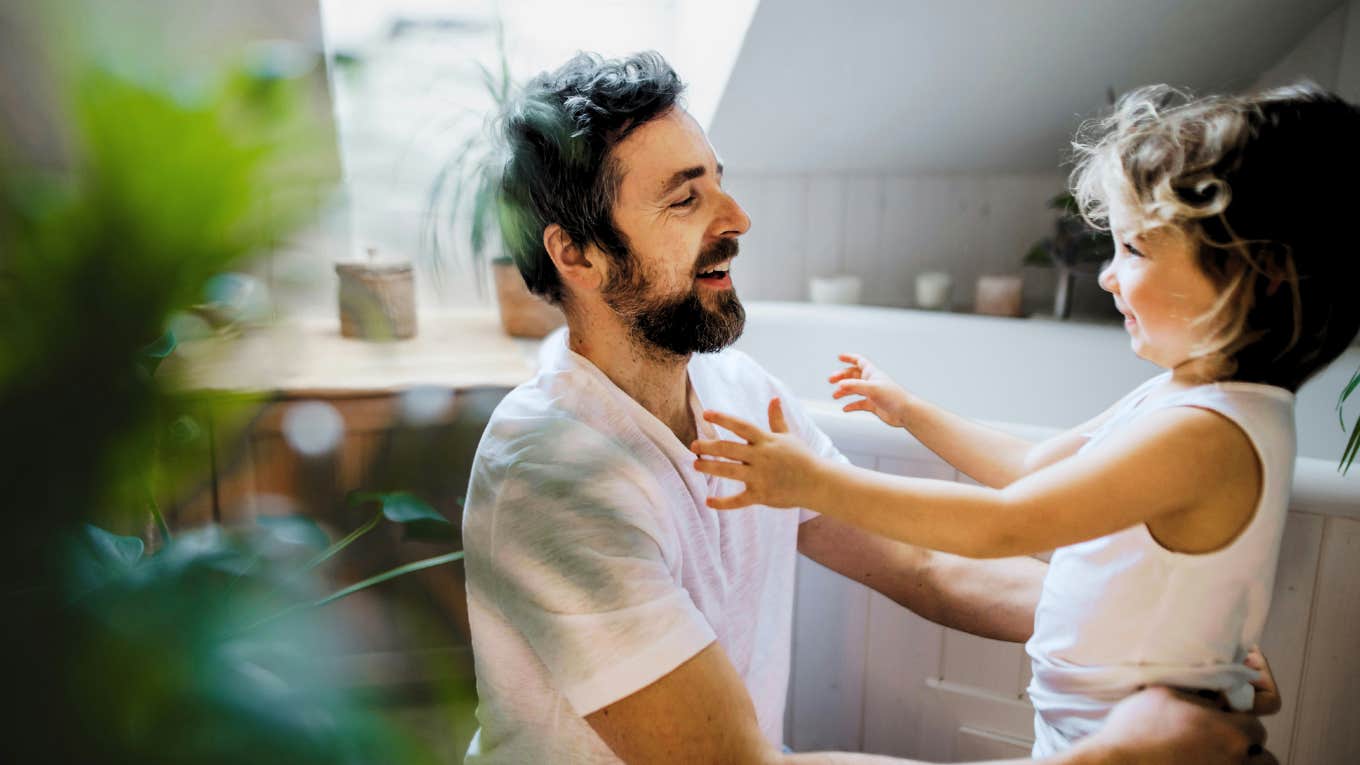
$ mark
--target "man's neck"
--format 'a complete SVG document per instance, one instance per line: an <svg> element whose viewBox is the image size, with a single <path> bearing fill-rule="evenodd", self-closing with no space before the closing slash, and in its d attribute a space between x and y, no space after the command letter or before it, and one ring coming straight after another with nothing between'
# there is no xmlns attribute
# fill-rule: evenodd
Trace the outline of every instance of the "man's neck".
<svg viewBox="0 0 1360 765"><path fill-rule="evenodd" d="M572 351L588 359L617 386L670 429L681 443L688 446L697 436L697 427L688 402L688 356L678 356L645 346L616 321L603 320L591 321L573 317L568 320L568 344Z"/></svg>

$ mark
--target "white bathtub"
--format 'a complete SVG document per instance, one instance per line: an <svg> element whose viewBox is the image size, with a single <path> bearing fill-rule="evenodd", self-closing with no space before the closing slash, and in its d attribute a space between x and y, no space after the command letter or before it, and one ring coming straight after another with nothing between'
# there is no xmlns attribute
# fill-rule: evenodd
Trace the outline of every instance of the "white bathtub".
<svg viewBox="0 0 1360 765"><path fill-rule="evenodd" d="M768 302L748 303L748 326L738 345L806 400L830 400L831 386L824 380L838 365L836 354L848 351L866 354L911 391L961 415L991 421L1058 428L1071 427L1094 415L1161 369L1134 356L1123 327L1036 319L1010 319L903 309ZM1335 409L1340 392L1360 363L1360 348L1353 347L1300 390L1296 409L1300 456L1336 461L1342 452L1346 438ZM1360 411L1360 399L1355 399L1353 411Z"/></svg>

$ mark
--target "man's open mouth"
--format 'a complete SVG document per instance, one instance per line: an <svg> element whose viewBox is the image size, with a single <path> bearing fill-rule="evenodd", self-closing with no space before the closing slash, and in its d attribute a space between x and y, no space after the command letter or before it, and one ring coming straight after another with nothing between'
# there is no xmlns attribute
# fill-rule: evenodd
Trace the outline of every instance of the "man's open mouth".
<svg viewBox="0 0 1360 765"><path fill-rule="evenodd" d="M705 271L699 273L697 278L701 281L710 283L715 286L728 280L731 263L731 259L719 263Z"/></svg>

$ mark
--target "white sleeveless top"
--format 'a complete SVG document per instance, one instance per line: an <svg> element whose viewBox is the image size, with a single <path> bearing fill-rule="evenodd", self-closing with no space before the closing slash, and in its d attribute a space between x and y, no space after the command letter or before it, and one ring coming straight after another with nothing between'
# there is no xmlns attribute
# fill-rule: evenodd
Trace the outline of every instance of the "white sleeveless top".
<svg viewBox="0 0 1360 765"><path fill-rule="evenodd" d="M1155 684L1222 690L1239 710L1251 707L1255 672L1241 663L1259 639L1267 616L1291 487L1295 460L1294 395L1283 388L1255 383L1227 382L1199 386L1147 402L1147 395L1170 378L1169 372L1143 383L1089 439L1080 451L1096 447L1104 438L1150 411L1179 405L1214 410L1237 424L1250 439L1263 469L1262 493L1253 518L1235 540L1219 551L1203 554L1180 554L1161 547L1143 523L1101 538L1061 548L1053 554L1036 613L1034 634L1025 647L1032 660L1033 678L1027 692L1036 710L1034 756L1048 756L1098 730L1112 706L1144 685Z"/></svg>

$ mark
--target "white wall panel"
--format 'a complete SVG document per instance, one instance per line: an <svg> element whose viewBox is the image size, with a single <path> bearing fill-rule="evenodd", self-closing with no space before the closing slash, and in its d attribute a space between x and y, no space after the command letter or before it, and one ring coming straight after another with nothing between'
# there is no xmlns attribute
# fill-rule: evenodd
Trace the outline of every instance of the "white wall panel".
<svg viewBox="0 0 1360 765"><path fill-rule="evenodd" d="M762 175L733 173L725 181L727 188L752 218L752 229L744 238L736 278L740 293L745 299L807 300L807 278L842 273L858 275L863 281L863 304L906 307L914 305L914 276L925 271L944 271L954 276L953 306L958 310L971 310L976 276L986 273L1021 274L1024 252L1051 229L1053 214L1045 204L1063 188L1064 178L1057 173L1004 176ZM1027 306L1041 310L1052 297L1052 277L1047 270L1028 269Z"/></svg>
<svg viewBox="0 0 1360 765"><path fill-rule="evenodd" d="M1291 762L1301 765L1339 765L1360 762L1360 636L1360 521L1330 516L1325 524L1302 680L1299 691L1298 715L1293 733Z"/></svg>

